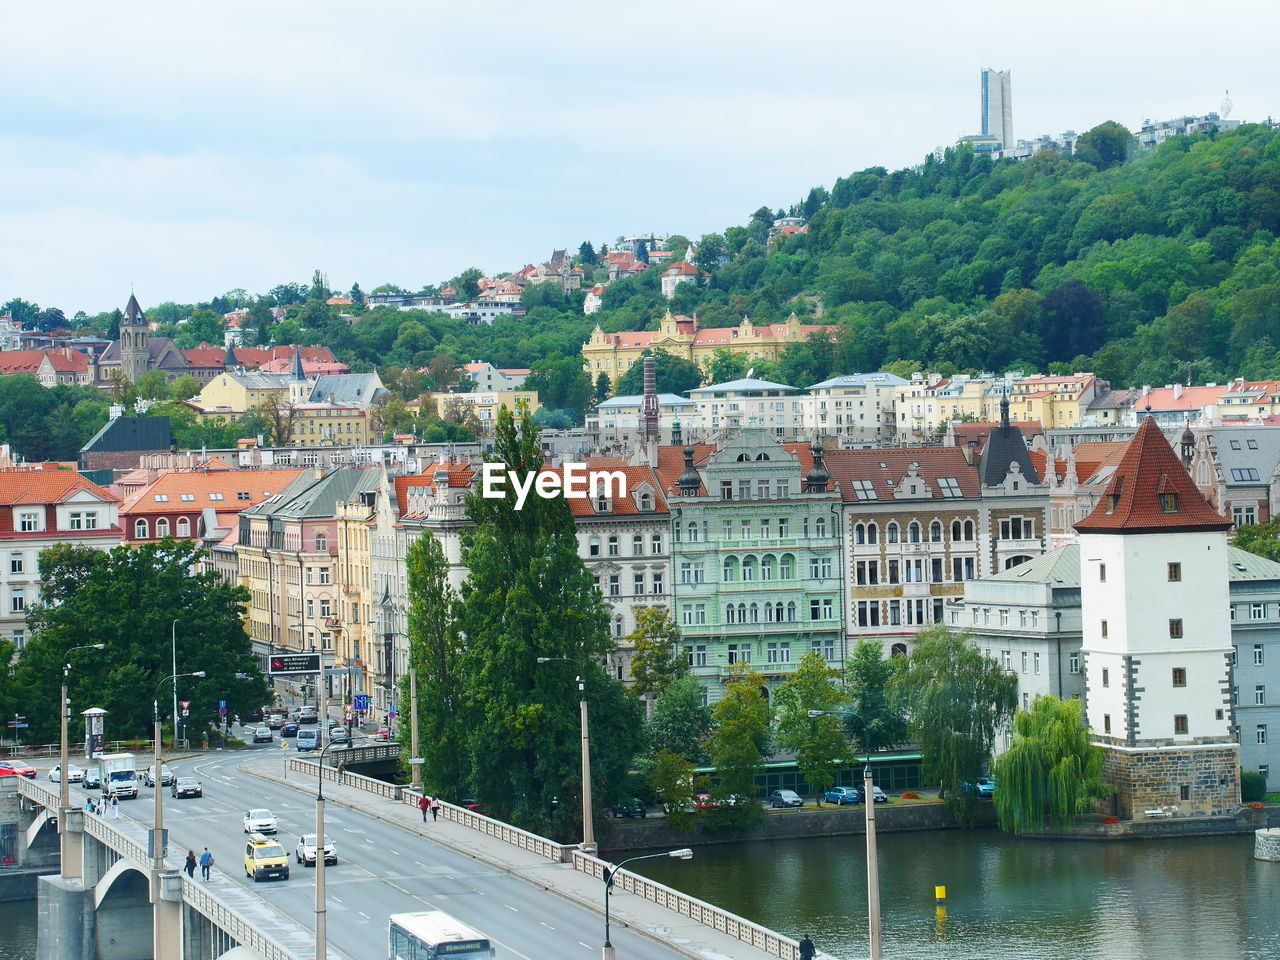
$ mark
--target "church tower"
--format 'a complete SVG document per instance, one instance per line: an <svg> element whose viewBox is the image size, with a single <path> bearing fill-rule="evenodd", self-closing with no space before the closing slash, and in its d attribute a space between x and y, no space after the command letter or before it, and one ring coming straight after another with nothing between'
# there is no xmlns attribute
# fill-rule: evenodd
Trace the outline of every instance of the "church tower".
<svg viewBox="0 0 1280 960"><path fill-rule="evenodd" d="M149 370L149 333L145 317L135 296L131 293L124 316L119 325L119 346L122 373L134 384Z"/></svg>
<svg viewBox="0 0 1280 960"><path fill-rule="evenodd" d="M1229 665L1232 651L1228 596L1227 533L1231 525L1204 500L1153 419L1147 415L1125 453L1095 510L1074 526L1079 534L1088 720L1093 740L1105 750L1104 779L1115 787L1120 817L1141 819L1149 810L1180 816L1228 816L1240 807L1239 748L1231 729Z"/></svg>

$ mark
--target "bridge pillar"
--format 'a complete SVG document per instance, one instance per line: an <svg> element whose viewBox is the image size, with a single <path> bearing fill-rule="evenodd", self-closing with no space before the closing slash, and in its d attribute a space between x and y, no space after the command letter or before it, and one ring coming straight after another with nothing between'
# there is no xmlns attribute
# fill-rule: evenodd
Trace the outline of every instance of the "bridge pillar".
<svg viewBox="0 0 1280 960"><path fill-rule="evenodd" d="M183 895L181 873L173 868L160 871L152 871L153 934L153 958L175 958L183 956L182 949L183 940L182 931Z"/></svg>
<svg viewBox="0 0 1280 960"><path fill-rule="evenodd" d="M68 878L54 874L37 878L38 899L37 960L62 960L69 957L95 957L93 888L86 888L80 878Z"/></svg>
<svg viewBox="0 0 1280 960"><path fill-rule="evenodd" d="M214 956L213 935L213 924L209 919L188 904L184 904L182 909L183 949L182 956L186 958L210 958Z"/></svg>
<svg viewBox="0 0 1280 960"><path fill-rule="evenodd" d="M84 846L84 808L76 807L63 811L59 824L61 865L60 872L62 877L69 879L82 879L84 875L83 868Z"/></svg>
<svg viewBox="0 0 1280 960"><path fill-rule="evenodd" d="M100 882L112 865L112 853L105 845L91 837L85 839L81 833L81 848L80 875L85 888L92 889Z"/></svg>

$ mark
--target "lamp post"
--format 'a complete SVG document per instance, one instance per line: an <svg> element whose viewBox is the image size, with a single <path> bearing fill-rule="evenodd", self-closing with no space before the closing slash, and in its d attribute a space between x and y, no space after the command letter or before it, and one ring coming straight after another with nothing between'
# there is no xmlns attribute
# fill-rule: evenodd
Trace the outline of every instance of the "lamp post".
<svg viewBox="0 0 1280 960"><path fill-rule="evenodd" d="M61 695L60 724L60 768L59 814L58 825L59 833L65 838L67 831L68 813L70 801L70 783L68 774L69 756L68 725L69 705L68 684L71 654L80 650L93 649L101 651L105 648L105 643L74 646L68 649L65 654ZM67 850L63 849L64 863L66 863Z"/></svg>
<svg viewBox="0 0 1280 960"><path fill-rule="evenodd" d="M317 767L316 824L316 880L314 902L316 941L315 960L327 960L327 913L325 887L325 857L324 853L325 821L323 789L323 772L324 756L336 742L331 740L320 751Z"/></svg>
<svg viewBox="0 0 1280 960"><path fill-rule="evenodd" d="M173 734L174 742L173 747L176 752L178 748L178 696L175 682L172 693L173 707ZM174 619L171 624L171 654L172 674L177 676L176 649L176 625L180 619Z"/></svg>
<svg viewBox="0 0 1280 960"><path fill-rule="evenodd" d="M580 719L581 741L583 839L579 848L585 853L594 854L597 848L594 839L589 740L588 708L585 692L585 671L583 663L575 658L565 657L537 657L537 663L542 664L550 662L568 662L577 665L579 670L577 679L580 701Z"/></svg>
<svg viewBox="0 0 1280 960"><path fill-rule="evenodd" d="M410 642L408 651L410 696L410 756L411 777L410 790L416 792L422 789L421 771L424 761L419 752L418 696L416 667L411 646L411 639L408 634L397 631L387 631L384 635L388 637L403 637ZM390 662L390 673L394 677L394 640L391 645ZM394 678L391 684L394 702ZM395 728L399 729L398 722Z"/></svg>
<svg viewBox="0 0 1280 960"><path fill-rule="evenodd" d="M867 748L867 756L863 772L863 799L866 817L868 924L870 960L882 960L880 904L875 823L875 809L874 787L870 762L871 751L867 739L867 723L861 715L853 711L808 710L809 718L828 716L857 719L862 725L864 744Z"/></svg>
<svg viewBox="0 0 1280 960"><path fill-rule="evenodd" d="M205 670L189 673L175 674L162 679L157 683L153 697L154 749L154 813L152 861L153 870L158 871L164 869L164 831L163 826L162 751L160 717L158 710L158 694L161 686L168 682L174 682L181 677L193 677L202 678L206 676ZM176 734L177 716L175 712L174 721L176 750Z"/></svg>
<svg viewBox="0 0 1280 960"><path fill-rule="evenodd" d="M692 858L694 852L689 848L681 848L664 853L638 856L629 858L614 866L606 866L603 878L605 883L605 938L602 950L602 960L615 960L615 950L610 940L610 894L617 872L628 863L639 860L666 857L687 860Z"/></svg>

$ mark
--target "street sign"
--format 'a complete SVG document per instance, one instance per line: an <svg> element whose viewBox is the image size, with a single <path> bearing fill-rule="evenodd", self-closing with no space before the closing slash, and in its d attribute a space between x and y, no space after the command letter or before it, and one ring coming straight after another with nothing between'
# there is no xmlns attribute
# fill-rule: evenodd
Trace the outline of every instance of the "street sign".
<svg viewBox="0 0 1280 960"><path fill-rule="evenodd" d="M367 712L370 707L370 695L359 694L354 696L354 710L362 712Z"/></svg>
<svg viewBox="0 0 1280 960"><path fill-rule="evenodd" d="M187 711L190 709L191 703L190 701L180 701L180 706L183 711Z"/></svg>
<svg viewBox="0 0 1280 960"><path fill-rule="evenodd" d="M388 715L389 719L394 720L397 716L397 711L393 709L388 711Z"/></svg>
<svg viewBox="0 0 1280 960"><path fill-rule="evenodd" d="M224 701L219 707L219 712L220 716L226 716L228 711Z"/></svg>
<svg viewBox="0 0 1280 960"><path fill-rule="evenodd" d="M15 715L14 719L8 722L8 726L11 728L24 728L28 726L25 717Z"/></svg>
<svg viewBox="0 0 1280 960"><path fill-rule="evenodd" d="M269 658L269 675L275 675L319 673L320 667L320 654L304 654L274 655Z"/></svg>

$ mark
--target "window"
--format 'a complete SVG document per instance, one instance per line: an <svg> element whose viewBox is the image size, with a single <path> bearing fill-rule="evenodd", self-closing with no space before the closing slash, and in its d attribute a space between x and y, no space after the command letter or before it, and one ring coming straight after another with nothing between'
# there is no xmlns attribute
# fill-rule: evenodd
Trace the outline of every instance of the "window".
<svg viewBox="0 0 1280 960"><path fill-rule="evenodd" d="M1264 666L1264 649L1262 644L1255 644L1253 647L1253 655L1252 659L1253 665L1260 666Z"/></svg>
<svg viewBox="0 0 1280 960"><path fill-rule="evenodd" d="M651 537L651 554L658 555L663 552L663 542L660 534L653 534Z"/></svg>
<svg viewBox="0 0 1280 960"><path fill-rule="evenodd" d="M779 518L778 523L778 535L781 539L789 536L789 518Z"/></svg>
<svg viewBox="0 0 1280 960"><path fill-rule="evenodd" d="M778 479L775 483L776 498L781 500L789 498L789 480L785 479Z"/></svg>
<svg viewBox="0 0 1280 960"><path fill-rule="evenodd" d="M1011 671L1012 665L1011 652L1008 650L1001 650L1001 660L1002 670Z"/></svg>
<svg viewBox="0 0 1280 960"><path fill-rule="evenodd" d="M1029 656L1027 651L1021 651L1021 672L1026 673L1028 670L1028 664Z"/></svg>
<svg viewBox="0 0 1280 960"><path fill-rule="evenodd" d="M1265 619L1266 613L1266 607L1265 603L1250 603L1250 620L1257 620Z"/></svg>
<svg viewBox="0 0 1280 960"><path fill-rule="evenodd" d="M168 502L168 494L155 494L154 497L155 502L161 503Z"/></svg>
<svg viewBox="0 0 1280 960"><path fill-rule="evenodd" d="M600 541L599 537L593 536L588 540L588 553L590 557L596 557L600 556Z"/></svg>
<svg viewBox="0 0 1280 960"><path fill-rule="evenodd" d="M224 493L214 492L209 494L209 500L215 502L219 502L224 500Z"/></svg>
<svg viewBox="0 0 1280 960"><path fill-rule="evenodd" d="M707 666L707 649L706 645L699 644L686 648L690 666L704 667Z"/></svg>
<svg viewBox="0 0 1280 960"><path fill-rule="evenodd" d="M320 615L323 619L331 616L331 601L327 599L321 599L319 605Z"/></svg>
<svg viewBox="0 0 1280 960"><path fill-rule="evenodd" d="M615 557L619 555L619 538L616 536L610 536L607 542L608 556Z"/></svg>
<svg viewBox="0 0 1280 960"><path fill-rule="evenodd" d="M1231 468L1231 474L1234 481L1256 481L1260 480L1257 468Z"/></svg>
<svg viewBox="0 0 1280 960"><path fill-rule="evenodd" d="M739 480L737 489L738 499L743 500L747 500L751 499L751 484L750 480Z"/></svg>
<svg viewBox="0 0 1280 960"><path fill-rule="evenodd" d="M643 595L645 591L645 575L641 572L633 572L633 593L637 596Z"/></svg>
<svg viewBox="0 0 1280 960"><path fill-rule="evenodd" d="M23 512L19 514L19 528L20 532L34 532L40 530L40 515L35 512Z"/></svg>
<svg viewBox="0 0 1280 960"><path fill-rule="evenodd" d="M620 596L620 576L615 574L609 576L609 597L616 597Z"/></svg>
<svg viewBox="0 0 1280 960"><path fill-rule="evenodd" d="M652 593L656 595L661 595L665 592L664 587L664 575L662 571L653 572L651 581Z"/></svg>
<svg viewBox="0 0 1280 960"><path fill-rule="evenodd" d="M1003 518L1000 522L1000 539L1030 539L1034 537L1034 521L1028 518L1018 517Z"/></svg>
<svg viewBox="0 0 1280 960"><path fill-rule="evenodd" d="M1041 673L1041 655L1038 651L1033 654L1033 666L1035 675Z"/></svg>
<svg viewBox="0 0 1280 960"><path fill-rule="evenodd" d="M144 519L138 519L135 523L135 539L149 539L149 528L148 521Z"/></svg>
<svg viewBox="0 0 1280 960"><path fill-rule="evenodd" d="M893 544L899 542L899 528L897 522L892 522L888 524L886 531L886 542Z"/></svg>
<svg viewBox="0 0 1280 960"><path fill-rule="evenodd" d="M1259 684L1254 687L1254 705L1266 705L1265 685Z"/></svg>
<svg viewBox="0 0 1280 960"><path fill-rule="evenodd" d="M757 482L757 489L756 494L758 499L764 500L769 498L770 485L768 479L759 479Z"/></svg>
<svg viewBox="0 0 1280 960"><path fill-rule="evenodd" d="M644 552L644 540L643 535L638 534L633 536L632 541L632 552L634 556L643 556Z"/></svg>
<svg viewBox="0 0 1280 960"><path fill-rule="evenodd" d="M1102 686L1105 688L1109 687L1109 668L1103 668L1101 672L1102 680Z"/></svg>
<svg viewBox="0 0 1280 960"><path fill-rule="evenodd" d="M191 493L181 493L180 496L180 502L195 502L195 495Z"/></svg>
<svg viewBox="0 0 1280 960"><path fill-rule="evenodd" d="M1112 729L1111 724L1111 718L1110 714L1104 714L1103 720L1104 732L1106 734L1110 734Z"/></svg>
<svg viewBox="0 0 1280 960"><path fill-rule="evenodd" d="M1167 564L1167 578L1169 582L1181 582L1181 566L1180 562L1171 562Z"/></svg>
<svg viewBox="0 0 1280 960"><path fill-rule="evenodd" d="M1009 609L1001 609L999 612L999 621L1001 626L1009 626Z"/></svg>
<svg viewBox="0 0 1280 960"><path fill-rule="evenodd" d="M176 522L176 536L184 538L190 537L191 533L190 522L189 518L185 517L180 517Z"/></svg>
<svg viewBox="0 0 1280 960"><path fill-rule="evenodd" d="M1102 620L1100 624L1100 634L1102 638L1107 638L1109 635L1108 620Z"/></svg>
<svg viewBox="0 0 1280 960"><path fill-rule="evenodd" d="M1244 525L1251 525L1256 523L1256 511L1254 506L1250 505L1245 506L1237 505L1233 505L1232 510L1233 523L1238 527Z"/></svg>
<svg viewBox="0 0 1280 960"><path fill-rule="evenodd" d="M1183 623L1181 619L1169 619L1169 637L1175 639L1183 637Z"/></svg>
<svg viewBox="0 0 1280 960"><path fill-rule="evenodd" d="M1180 801L1189 801L1191 798L1191 790L1190 785L1179 785L1179 797Z"/></svg>
<svg viewBox="0 0 1280 960"><path fill-rule="evenodd" d="M726 559L723 565L722 572L722 582L732 582L737 580L737 571L738 567L736 559L731 557Z"/></svg>
<svg viewBox="0 0 1280 960"><path fill-rule="evenodd" d="M942 525L939 521L935 520L930 524L930 541L934 543L943 541L943 532Z"/></svg>
<svg viewBox="0 0 1280 960"><path fill-rule="evenodd" d="M24 569L24 565L23 554L15 552L11 554L10 561L10 573L22 573Z"/></svg>
<svg viewBox="0 0 1280 960"><path fill-rule="evenodd" d="M1081 669L1080 653L1074 652L1069 655L1069 672L1073 674L1079 674Z"/></svg>
<svg viewBox="0 0 1280 960"><path fill-rule="evenodd" d="M1258 724L1256 727L1256 744L1261 745L1266 745L1268 741L1267 738L1267 724Z"/></svg>
<svg viewBox="0 0 1280 960"><path fill-rule="evenodd" d="M761 580L770 581L775 578L775 559L771 556L767 556L762 559L760 567Z"/></svg>
<svg viewBox="0 0 1280 960"><path fill-rule="evenodd" d="M831 620L833 617L833 601L829 598L824 599L811 599L810 604L811 620Z"/></svg>
<svg viewBox="0 0 1280 960"><path fill-rule="evenodd" d="M751 520L742 520L740 528L741 532L740 539L745 540L751 539Z"/></svg>
<svg viewBox="0 0 1280 960"><path fill-rule="evenodd" d="M771 642L767 644L767 662L772 664L785 663L790 663L790 644L783 642Z"/></svg>
<svg viewBox="0 0 1280 960"><path fill-rule="evenodd" d="M25 647L25 630L18 629L13 631L12 636L12 641L16 650L20 652Z"/></svg>
<svg viewBox="0 0 1280 960"><path fill-rule="evenodd" d="M23 589L13 589L11 592L11 612L18 613L25 611L25 593Z"/></svg>
<svg viewBox="0 0 1280 960"><path fill-rule="evenodd" d="M318 568L319 580L319 584L326 585L330 583L330 570L327 566Z"/></svg>
<svg viewBox="0 0 1280 960"><path fill-rule="evenodd" d="M790 580L794 578L794 556L787 554L780 559L779 566L779 578L782 580Z"/></svg>
<svg viewBox="0 0 1280 960"><path fill-rule="evenodd" d="M1186 687L1186 672L1185 668L1180 667L1172 668L1172 685L1175 687Z"/></svg>
<svg viewBox="0 0 1280 960"><path fill-rule="evenodd" d="M880 626L880 604L876 601L859 601L857 607L858 627ZM788 620L792 619L789 615Z"/></svg>
<svg viewBox="0 0 1280 960"><path fill-rule="evenodd" d="M1177 494L1167 493L1165 494L1160 494L1160 501L1161 509L1165 514L1177 513Z"/></svg>
<svg viewBox="0 0 1280 960"><path fill-rule="evenodd" d="M1174 715L1174 731L1175 735L1186 735L1188 732L1188 720L1187 715Z"/></svg>
<svg viewBox="0 0 1280 960"><path fill-rule="evenodd" d="M157 538L167 537L169 534L169 522L167 518L161 518L156 521L156 534Z"/></svg>
<svg viewBox="0 0 1280 960"><path fill-rule="evenodd" d="M756 563L755 558L749 556L743 559L742 568L742 577L743 581L755 581Z"/></svg>
<svg viewBox="0 0 1280 960"><path fill-rule="evenodd" d="M751 662L750 647L748 644L728 644L727 661L730 665L737 663L749 664Z"/></svg>
<svg viewBox="0 0 1280 960"><path fill-rule="evenodd" d="M687 526L688 542L693 543L699 541L699 529L696 523L691 521Z"/></svg>
<svg viewBox="0 0 1280 960"><path fill-rule="evenodd" d="M1105 563L1101 563L1099 566L1099 582L1106 582L1107 576L1107 569Z"/></svg>

